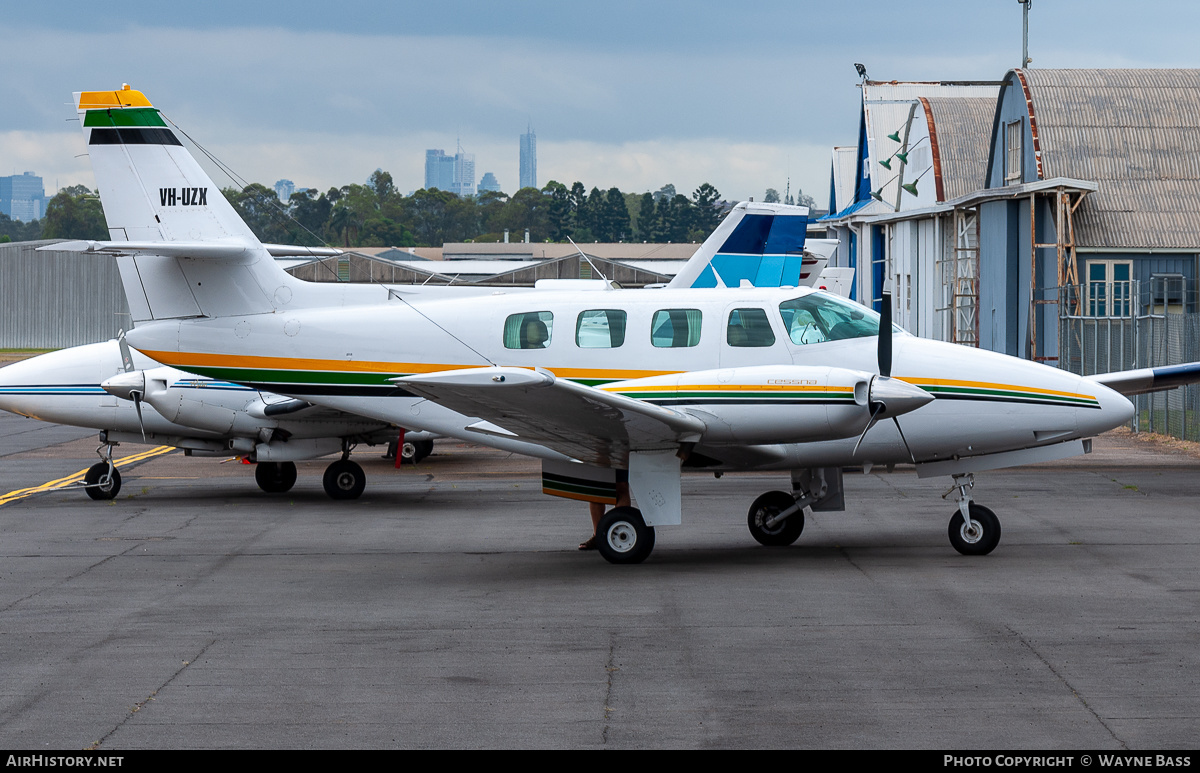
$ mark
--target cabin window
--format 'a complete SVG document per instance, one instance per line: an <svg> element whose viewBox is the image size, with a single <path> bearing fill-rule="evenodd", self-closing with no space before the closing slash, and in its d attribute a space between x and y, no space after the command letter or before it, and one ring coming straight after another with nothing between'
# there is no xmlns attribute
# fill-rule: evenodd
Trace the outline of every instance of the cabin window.
<svg viewBox="0 0 1200 773"><path fill-rule="evenodd" d="M661 348L676 348L696 346L700 340L702 317L701 311L694 309L668 309L655 312L651 325L651 334L653 346Z"/></svg>
<svg viewBox="0 0 1200 773"><path fill-rule="evenodd" d="M1011 185L1021 184L1023 175L1023 154L1022 150L1023 130L1023 122L1019 120L1005 125L1005 170L1004 185Z"/></svg>
<svg viewBox="0 0 1200 773"><path fill-rule="evenodd" d="M587 310L580 313L577 319L576 336L576 344L581 348L616 348L623 345L626 331L626 312L621 310L600 309L596 310Z"/></svg>
<svg viewBox="0 0 1200 773"><path fill-rule="evenodd" d="M825 341L877 336L879 327L879 317L877 313L856 303L823 293L814 293L780 303L780 313L792 343L799 345L818 343Z"/></svg>
<svg viewBox="0 0 1200 773"><path fill-rule="evenodd" d="M775 337L770 325L766 312L759 308L734 309L729 316L727 328L727 342L730 347L768 347L774 345Z"/></svg>
<svg viewBox="0 0 1200 773"><path fill-rule="evenodd" d="M510 315L506 320L503 333L505 349L542 349L549 346L551 339L553 327L553 314L548 311L542 311Z"/></svg>

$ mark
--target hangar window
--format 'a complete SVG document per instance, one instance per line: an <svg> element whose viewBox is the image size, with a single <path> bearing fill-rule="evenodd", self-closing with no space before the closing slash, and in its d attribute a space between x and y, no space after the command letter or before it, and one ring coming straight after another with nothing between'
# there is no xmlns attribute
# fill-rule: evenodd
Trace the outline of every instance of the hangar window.
<svg viewBox="0 0 1200 773"><path fill-rule="evenodd" d="M656 311L652 319L651 332L653 346L663 348L693 347L699 343L701 331L702 315L701 310L691 309L670 309Z"/></svg>
<svg viewBox="0 0 1200 773"><path fill-rule="evenodd" d="M1088 315L1094 317L1128 317L1131 313L1132 262L1116 260L1094 260L1087 263Z"/></svg>
<svg viewBox="0 0 1200 773"><path fill-rule="evenodd" d="M738 347L766 347L774 345L775 337L770 325L766 312L759 308L734 309L729 316L727 328L727 342L729 346Z"/></svg>
<svg viewBox="0 0 1200 773"><path fill-rule="evenodd" d="M587 310L580 313L577 319L576 338L577 345L582 348L616 348L623 345L626 331L626 312L620 310L601 309L597 310Z"/></svg>
<svg viewBox="0 0 1200 773"><path fill-rule="evenodd" d="M1005 168L1004 185L1011 185L1021 184L1023 175L1023 154L1022 150L1023 130L1023 122L1019 120L1005 125Z"/></svg>
<svg viewBox="0 0 1200 773"><path fill-rule="evenodd" d="M511 315L506 319L503 335L505 347L509 349L540 349L548 347L551 340L553 325L553 313L548 311L542 311Z"/></svg>

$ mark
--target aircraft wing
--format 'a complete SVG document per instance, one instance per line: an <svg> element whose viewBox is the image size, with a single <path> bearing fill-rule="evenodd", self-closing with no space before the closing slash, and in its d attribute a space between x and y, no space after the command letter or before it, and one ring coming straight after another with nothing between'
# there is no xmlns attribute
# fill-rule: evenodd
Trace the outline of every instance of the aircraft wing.
<svg viewBox="0 0 1200 773"><path fill-rule="evenodd" d="M1200 382L1200 361L1178 365L1129 370L1096 375L1086 377L1127 396L1171 389L1180 386Z"/></svg>
<svg viewBox="0 0 1200 773"><path fill-rule="evenodd" d="M698 440L706 425L694 416L562 379L546 371L512 367L493 367L449 371L392 379L406 389L464 415L483 420L467 428L478 432L535 442L579 460L600 466L625 466L629 450L663 450Z"/></svg>

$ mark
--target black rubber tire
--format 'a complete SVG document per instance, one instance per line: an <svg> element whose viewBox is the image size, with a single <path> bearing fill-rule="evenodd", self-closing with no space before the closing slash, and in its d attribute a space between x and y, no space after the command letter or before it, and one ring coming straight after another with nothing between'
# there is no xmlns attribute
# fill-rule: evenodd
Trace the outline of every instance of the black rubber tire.
<svg viewBox="0 0 1200 773"><path fill-rule="evenodd" d="M976 535L963 534L964 520L960 511L956 509L948 525L948 534L951 544L962 555L987 555L995 549L1001 539L1001 527L999 519L989 508L971 502L969 508L972 520L980 525L982 534Z"/></svg>
<svg viewBox="0 0 1200 773"><path fill-rule="evenodd" d="M365 473L360 465L350 460L338 460L328 466L323 477L324 488L329 497L336 500L349 500L359 498L365 489Z"/></svg>
<svg viewBox="0 0 1200 773"><path fill-rule="evenodd" d="M260 489L267 493L283 493L289 491L294 485L297 479L297 468L293 462L260 462L256 464L255 475L256 482Z"/></svg>
<svg viewBox="0 0 1200 773"><path fill-rule="evenodd" d="M775 547L789 546L799 538L804 528L804 515L803 510L798 511L774 527L769 529L763 524L772 517L795 504L795 498L790 494L780 491L771 491L762 495L755 500L749 509L747 519L748 527L754 539L764 546Z"/></svg>
<svg viewBox="0 0 1200 773"><path fill-rule="evenodd" d="M111 476L103 486L101 482L108 474L109 466L107 462L99 462L89 468L85 475L86 492L89 497L95 500L112 500L118 496L121 486L121 476L117 469L113 468Z"/></svg>
<svg viewBox="0 0 1200 773"><path fill-rule="evenodd" d="M598 525L596 536L596 548L607 561L614 564L638 564L645 560L653 550L655 539L654 529L646 524L639 510L632 507L618 507L610 510L602 517Z"/></svg>
<svg viewBox="0 0 1200 773"><path fill-rule="evenodd" d="M429 456L433 449L433 440L425 440L423 441L407 441L403 443L400 449L403 464L417 464L425 458Z"/></svg>

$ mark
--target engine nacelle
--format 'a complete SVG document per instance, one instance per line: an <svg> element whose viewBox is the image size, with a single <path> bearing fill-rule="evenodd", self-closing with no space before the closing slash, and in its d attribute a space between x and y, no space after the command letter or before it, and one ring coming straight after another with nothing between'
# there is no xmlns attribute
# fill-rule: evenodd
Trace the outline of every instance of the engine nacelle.
<svg viewBox="0 0 1200 773"><path fill-rule="evenodd" d="M783 365L746 367L689 372L606 384L602 389L666 407L674 408L701 418L708 425L701 442L707 445L796 443L842 439L860 434L871 418L870 392L873 373L834 367ZM906 410L913 410L934 398L918 388L893 379L892 390L907 395Z"/></svg>

